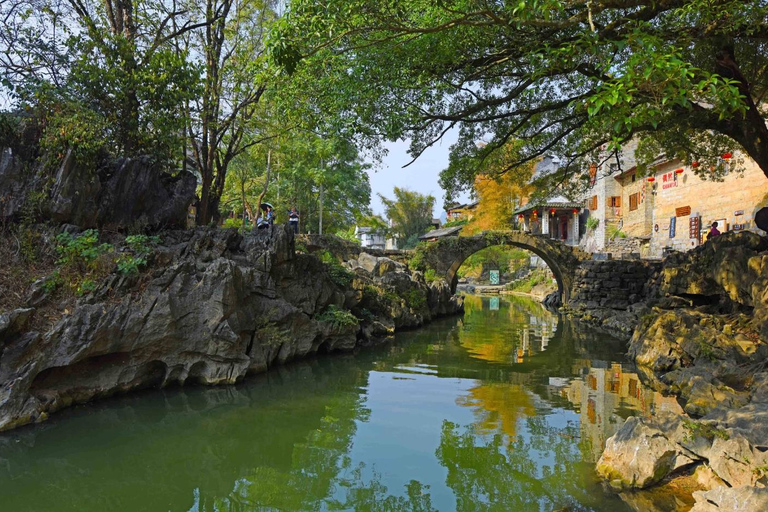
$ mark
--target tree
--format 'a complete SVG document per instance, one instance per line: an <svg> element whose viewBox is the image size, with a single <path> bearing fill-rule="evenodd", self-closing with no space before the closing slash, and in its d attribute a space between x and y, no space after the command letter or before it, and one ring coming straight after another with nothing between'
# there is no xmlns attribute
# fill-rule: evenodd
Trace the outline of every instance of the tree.
<svg viewBox="0 0 768 512"><path fill-rule="evenodd" d="M291 207L299 209L302 231L317 232L320 223L319 214L322 189L324 232L332 233L347 230L360 218L370 214L369 206L371 190L366 171L370 165L363 162L356 148L350 142L332 137L322 137L312 132L296 130L289 133L263 133L269 138L268 142L249 147L234 160L231 166L232 172L228 173L221 203L220 213L225 215L234 210L240 215L250 207L253 212L258 202L258 196L266 189L265 200L274 205L279 222L285 220ZM268 183L266 179L268 158L271 170Z"/></svg>
<svg viewBox="0 0 768 512"><path fill-rule="evenodd" d="M0 4L0 17L13 21L0 27L0 75L4 76L2 84L19 102L38 108L43 119L64 105L63 110L87 109L104 121L107 146L113 153L131 155L145 152L166 158L185 127L178 106L197 92L198 71L187 59L188 54L170 44L177 38L203 25L185 18L187 10L177 8L175 4L150 0L115 1L69 0L20 0Z"/></svg>
<svg viewBox="0 0 768 512"><path fill-rule="evenodd" d="M379 194L380 199L384 205L386 215L392 224L391 232L404 241L400 244L402 248L412 248L418 241L417 237L425 232L431 224L435 198L430 195L423 195L405 188L394 187L395 200L391 200Z"/></svg>
<svg viewBox="0 0 768 512"><path fill-rule="evenodd" d="M474 181L474 192L478 200L475 214L469 221L461 234L474 234L488 230L507 230L511 228L513 210L522 204L522 200L527 197L530 191L529 183L533 174L533 161L510 169L507 173L508 162L516 160L519 156L520 144L512 142L480 163L481 173L477 174Z"/></svg>
<svg viewBox="0 0 768 512"><path fill-rule="evenodd" d="M243 151L262 140L258 135L258 127L252 123L258 111L261 98L267 88L267 81L263 66L264 41L268 30L276 17L271 0L251 0L242 2L234 0L206 0L199 8L205 17L206 29L197 33L197 48L202 57L202 65L205 77L203 91L191 107L193 119L188 128L194 158L201 176L200 198L196 213L198 226L218 220L219 206L229 164ZM262 110L264 117L275 116Z"/></svg>
<svg viewBox="0 0 768 512"><path fill-rule="evenodd" d="M285 69L316 76L316 111L343 110L344 129L370 139L412 137L411 151L415 158L453 128L459 128L460 139L452 149L453 158L490 155L515 138L525 143L518 159L508 163L509 169L553 152L564 157L565 172L585 172L590 162L613 157L623 143L643 133L647 146L639 151L641 167L662 152L711 166L726 151L738 145L768 174L768 128L765 123L768 86L768 3L763 1L699 0L525 0L513 2L490 2L483 0L394 0L387 2L368 0L295 0L272 43L272 55ZM491 141L480 150L474 143L484 136ZM469 187L472 179L452 183L456 187Z"/></svg>

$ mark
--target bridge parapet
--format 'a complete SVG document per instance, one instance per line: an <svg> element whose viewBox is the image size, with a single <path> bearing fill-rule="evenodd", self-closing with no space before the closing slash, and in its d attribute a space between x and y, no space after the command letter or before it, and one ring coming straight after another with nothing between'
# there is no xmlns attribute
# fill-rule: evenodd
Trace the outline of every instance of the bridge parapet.
<svg viewBox="0 0 768 512"><path fill-rule="evenodd" d="M353 259L357 259L361 253L365 252L377 257L387 257L395 261L403 263L407 263L412 254L412 251L375 249L362 247L358 244L334 235L303 234L295 236L296 244L302 244L306 250L311 253L327 251L343 261L347 261Z"/></svg>

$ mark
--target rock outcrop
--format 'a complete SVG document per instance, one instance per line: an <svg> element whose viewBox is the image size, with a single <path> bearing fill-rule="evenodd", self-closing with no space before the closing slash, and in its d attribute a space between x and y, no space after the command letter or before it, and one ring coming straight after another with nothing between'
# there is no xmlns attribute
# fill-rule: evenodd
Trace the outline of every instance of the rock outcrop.
<svg viewBox="0 0 768 512"><path fill-rule="evenodd" d="M112 273L98 289L79 300L76 307L45 333L24 330L33 309L18 310L0 315L0 431L45 419L50 413L72 404L135 389L187 383L229 384L278 364L322 351L349 350L392 333L395 328L416 327L435 316L459 312L462 302L451 294L447 283L426 284L419 274L412 275L404 266L377 259L374 273L363 269L359 258L345 264L356 269L354 274L338 274L341 263L329 265L310 255L294 253L293 232L286 227L276 227L261 233L242 236L234 230L203 230L164 232L163 245L154 256L151 268L144 276L128 278Z"/></svg>
<svg viewBox="0 0 768 512"><path fill-rule="evenodd" d="M13 219L19 217L25 210L31 214L37 212L59 224L71 224L84 228L104 228L116 230L185 228L188 208L195 198L196 178L189 171L170 174L151 157L123 158L106 161L98 166L86 166L78 163L71 152L67 153L54 173L50 176L34 157L0 146L0 219Z"/></svg>
<svg viewBox="0 0 768 512"><path fill-rule="evenodd" d="M767 506L765 489L768 484L768 374L765 367L768 356L768 260L768 240L751 233L721 235L689 253L672 255L664 261L655 280L647 286L648 303L630 339L629 355L635 360L646 383L657 390L678 396L686 414L682 416L667 415L649 419L630 418L614 437L608 440L597 472L617 489L636 489L653 485L686 466L704 468L696 473L711 475L700 484L708 490L695 493L697 511L763 510Z"/></svg>

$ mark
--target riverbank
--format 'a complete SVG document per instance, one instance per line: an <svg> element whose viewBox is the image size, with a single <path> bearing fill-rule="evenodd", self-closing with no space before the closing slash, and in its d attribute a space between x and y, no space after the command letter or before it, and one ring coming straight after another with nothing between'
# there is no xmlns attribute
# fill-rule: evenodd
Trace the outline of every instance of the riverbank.
<svg viewBox="0 0 768 512"><path fill-rule="evenodd" d="M690 252L671 255L656 268L650 269L647 284L635 291L635 301L615 307L609 301L593 308L576 299L565 311L570 316L611 331L629 340L629 356L637 364L645 383L654 389L677 398L683 408L683 413L664 412L647 419L630 418L608 442L596 469L613 489L624 491L646 488L683 477L694 480L700 489L693 493L695 512L734 510L767 510L768 505L768 370L768 240L748 232L719 237ZM621 275L633 278L641 273L633 269ZM617 287L627 285L618 281L624 277L612 275Z"/></svg>
<svg viewBox="0 0 768 512"><path fill-rule="evenodd" d="M411 273L404 264L362 253L346 258L329 249L315 255L306 253L306 247L296 247L292 231L283 226L245 236L234 230L204 229L158 232L158 244L146 253L140 271L127 273L120 271L121 240L112 240L112 267L78 297L67 296L66 303L59 303L50 277L37 282L23 294L25 304L0 314L0 431L46 420L51 413L71 405L142 388L187 384L231 384L272 367L320 352L349 351L387 337L397 330L419 327L434 318L462 311L461 299L453 297L448 284L440 280L427 283L421 273ZM43 309L59 310L60 316L47 323L37 321L36 314Z"/></svg>

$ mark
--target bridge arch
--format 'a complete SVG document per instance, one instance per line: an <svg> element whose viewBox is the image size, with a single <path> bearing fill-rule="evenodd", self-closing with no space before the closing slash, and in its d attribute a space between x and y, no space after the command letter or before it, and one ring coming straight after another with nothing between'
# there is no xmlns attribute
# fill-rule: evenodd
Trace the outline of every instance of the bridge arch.
<svg viewBox="0 0 768 512"><path fill-rule="evenodd" d="M568 302L571 288L576 269L581 261L589 259L589 255L579 249L542 235L534 235L520 231L498 232L493 231L466 237L445 237L419 246L416 250L420 257L420 265L426 269L433 269L437 275L444 278L451 286L451 291L455 292L458 279L457 273L460 267L469 256L488 247L503 245L517 247L531 251L545 261L553 273L557 282L559 292L563 305Z"/></svg>

